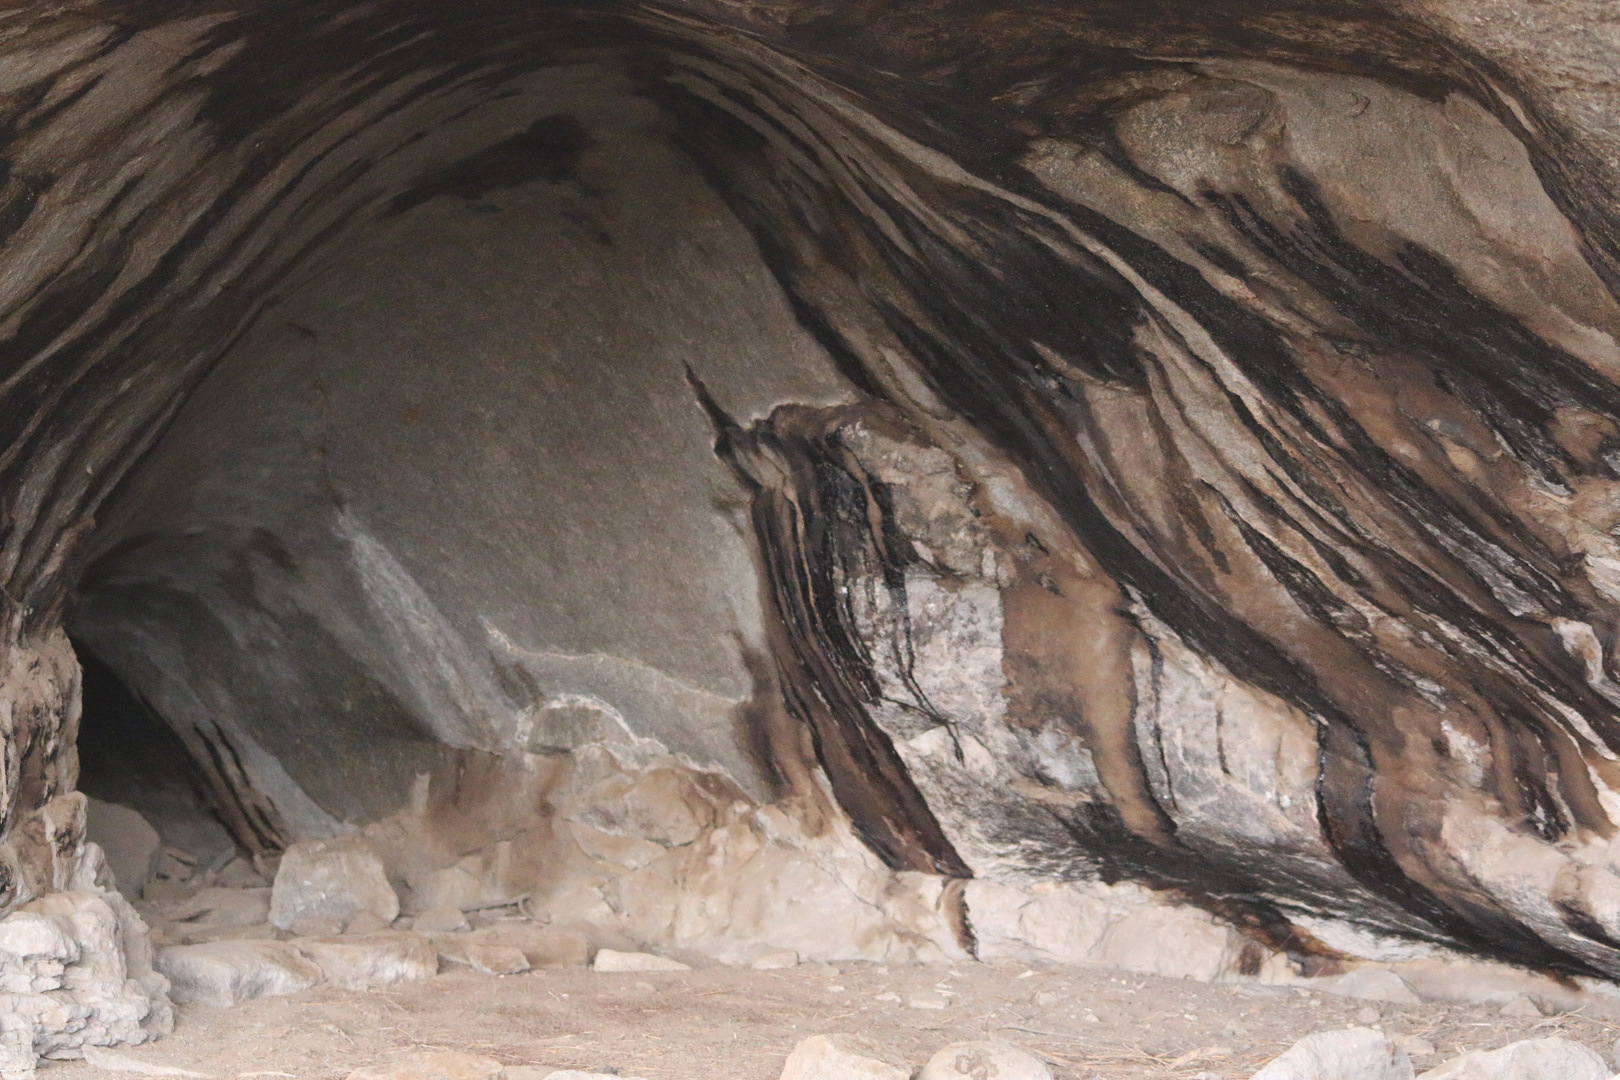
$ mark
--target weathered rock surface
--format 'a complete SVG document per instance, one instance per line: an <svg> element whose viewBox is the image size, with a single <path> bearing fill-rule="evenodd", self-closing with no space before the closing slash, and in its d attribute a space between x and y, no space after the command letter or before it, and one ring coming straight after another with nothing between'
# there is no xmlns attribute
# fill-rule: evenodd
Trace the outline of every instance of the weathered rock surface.
<svg viewBox="0 0 1620 1080"><path fill-rule="evenodd" d="M643 952L624 952L613 949L602 949L597 952L592 964L593 970L611 972L687 971L691 969L689 965L674 959Z"/></svg>
<svg viewBox="0 0 1620 1080"><path fill-rule="evenodd" d="M1401 1004L1419 1004L1421 999L1409 983L1395 972L1385 968L1365 967L1344 974L1311 980L1309 984L1313 989L1342 996Z"/></svg>
<svg viewBox="0 0 1620 1080"><path fill-rule="evenodd" d="M328 919L337 921L337 932L360 912L369 912L387 924L399 915L399 901L380 859L360 838L344 837L292 845L282 856L270 898L269 922L286 930L301 920Z"/></svg>
<svg viewBox="0 0 1620 1080"><path fill-rule="evenodd" d="M868 1039L856 1035L835 1034L811 1036L801 1041L788 1056L780 1075L780 1080L909 1080L912 1071L893 1052Z"/></svg>
<svg viewBox="0 0 1620 1080"><path fill-rule="evenodd" d="M102 850L119 892L130 900L138 899L150 875L152 862L161 844L161 839L156 829L137 811L128 807L91 798L86 803L86 839L97 844Z"/></svg>
<svg viewBox="0 0 1620 1080"><path fill-rule="evenodd" d="M158 950L156 968L171 981L171 995L176 1002L226 1006L257 997L292 994L316 985L324 978L321 969L287 942L255 940L223 940L199 944L173 946Z"/></svg>
<svg viewBox="0 0 1620 1080"><path fill-rule="evenodd" d="M1014 1045L1000 1041L955 1042L942 1048L932 1056L917 1075L916 1080L1036 1080L1052 1080L1053 1074L1049 1065L1040 1058Z"/></svg>
<svg viewBox="0 0 1620 1080"><path fill-rule="evenodd" d="M1620 978L1620 534L1620 172L1607 15L1581 2L1204 3L1021 5L1008 2L547 4L201 3L23 6L0 42L6 111L0 202L0 916L70 888L82 827L73 799L77 677L64 620L171 733L232 845L280 865L269 922L306 932L392 921L400 882L414 910L527 903L625 944L736 961L774 949L808 960L996 956L1096 960L1147 973L1285 981L1347 958L1399 965L1482 955L1564 978ZM1554 999L1507 987L1501 1004L1528 1014ZM195 892L176 875L151 900Z"/></svg>
<svg viewBox="0 0 1620 1080"><path fill-rule="evenodd" d="M1596 1053L1574 1042L1556 1038L1522 1040L1493 1051L1481 1051L1469 1053L1421 1074L1419 1080L1609 1080L1612 1071Z"/></svg>
<svg viewBox="0 0 1620 1080"><path fill-rule="evenodd" d="M412 933L384 932L367 935L320 938L295 938L289 943L304 957L315 965L328 982L350 989L360 989L431 977L438 973L438 953L428 939Z"/></svg>
<svg viewBox="0 0 1620 1080"><path fill-rule="evenodd" d="M504 1070L500 1062L488 1057L452 1051L419 1051L401 1055L382 1065L362 1067L349 1073L348 1080L502 1080Z"/></svg>
<svg viewBox="0 0 1620 1080"><path fill-rule="evenodd" d="M1381 1031L1367 1028L1353 1028L1349 1030L1321 1032L1306 1037L1255 1073L1252 1080L1413 1080L1414 1070L1406 1053Z"/></svg>

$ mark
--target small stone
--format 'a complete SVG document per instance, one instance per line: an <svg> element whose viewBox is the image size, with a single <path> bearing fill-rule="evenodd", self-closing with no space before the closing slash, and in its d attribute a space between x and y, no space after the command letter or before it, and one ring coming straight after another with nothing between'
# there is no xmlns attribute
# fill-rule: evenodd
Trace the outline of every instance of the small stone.
<svg viewBox="0 0 1620 1080"><path fill-rule="evenodd" d="M522 950L509 946L486 944L470 944L465 951L468 963L474 970L485 974L502 975L522 973L530 970L529 961Z"/></svg>
<svg viewBox="0 0 1620 1080"><path fill-rule="evenodd" d="M1364 1026L1374 1025L1381 1020L1382 1014L1378 1009L1369 1006L1358 1009L1354 1017L1357 1023Z"/></svg>
<svg viewBox="0 0 1620 1080"><path fill-rule="evenodd" d="M1319 1032L1305 1037L1253 1075L1252 1080L1412 1080L1414 1072L1407 1054L1382 1032L1366 1028L1352 1028L1347 1030Z"/></svg>
<svg viewBox="0 0 1620 1080"><path fill-rule="evenodd" d="M690 966L675 960L643 952L625 952L609 949L601 949L597 953L592 965L593 970L605 972L691 971Z"/></svg>
<svg viewBox="0 0 1620 1080"><path fill-rule="evenodd" d="M331 918L339 921L339 930L362 911L370 911L389 924L399 915L398 897L389 883L382 862L360 837L346 836L333 839L294 844L284 852L273 886L269 922L287 930L300 920L311 918Z"/></svg>
<svg viewBox="0 0 1620 1080"><path fill-rule="evenodd" d="M1515 994L1502 1004L1498 1011L1499 1015L1506 1017L1521 1018L1540 1018L1544 1015L1541 1009L1532 998L1523 992Z"/></svg>
<svg viewBox="0 0 1620 1080"><path fill-rule="evenodd" d="M918 1075L917 1080L983 1080L992 1076L997 1080L1052 1080L1053 1074L1047 1063L1034 1055L1009 1043L997 1040L949 1044L934 1054Z"/></svg>
<svg viewBox="0 0 1620 1080"><path fill-rule="evenodd" d="M292 943L305 957L318 966L328 981L348 989L362 989L433 977L438 972L438 956L431 943L415 934L385 932L367 936L337 936L314 939L296 939Z"/></svg>
<svg viewBox="0 0 1620 1080"><path fill-rule="evenodd" d="M172 982L170 997L177 1003L228 1006L257 997L286 995L310 988L322 980L322 971L286 942L262 941L224 941L168 947L157 952L155 967Z"/></svg>
<svg viewBox="0 0 1620 1080"><path fill-rule="evenodd" d="M1421 1058L1433 1056L1437 1051L1432 1042L1424 1037L1412 1035L1397 1035L1392 1037L1398 1046L1412 1058Z"/></svg>
<svg viewBox="0 0 1620 1080"><path fill-rule="evenodd" d="M876 994L874 1000L889 1003L899 1004L902 1000L899 994L890 991L887 991Z"/></svg>
<svg viewBox="0 0 1620 1080"><path fill-rule="evenodd" d="M1610 1070L1598 1054L1574 1042L1556 1037L1517 1042L1493 1051L1476 1051L1451 1060L1422 1074L1417 1080L1610 1080Z"/></svg>
<svg viewBox="0 0 1620 1080"><path fill-rule="evenodd" d="M504 1068L499 1062L491 1058L451 1051L420 1051L401 1056L384 1065L358 1068L349 1074L347 1080L505 1080Z"/></svg>
<svg viewBox="0 0 1620 1080"><path fill-rule="evenodd" d="M944 995L929 991L910 993L906 998L906 1003L910 1008L925 1010L942 1010L948 1007L949 1001Z"/></svg>
<svg viewBox="0 0 1620 1080"><path fill-rule="evenodd" d="M361 912L348 922L341 931L345 935L363 936L385 931L391 926L373 911L367 910Z"/></svg>
<svg viewBox="0 0 1620 1080"><path fill-rule="evenodd" d="M428 933L457 932L468 929L468 924L464 914L459 908L449 904L440 904L427 909L414 917L412 929Z"/></svg>
<svg viewBox="0 0 1620 1080"><path fill-rule="evenodd" d="M750 969L761 971L789 969L797 966L799 962L799 957L796 951L789 949L774 949L762 952L753 957L749 964Z"/></svg>
<svg viewBox="0 0 1620 1080"><path fill-rule="evenodd" d="M1063 996L1053 991L1048 990L1044 990L1035 994L1032 1000L1035 1005L1041 1007L1051 1007L1059 1004L1064 1000Z"/></svg>
<svg viewBox="0 0 1620 1080"><path fill-rule="evenodd" d="M911 1071L893 1051L867 1038L844 1034L812 1036L801 1041L789 1056L780 1075L780 1080L910 1080Z"/></svg>

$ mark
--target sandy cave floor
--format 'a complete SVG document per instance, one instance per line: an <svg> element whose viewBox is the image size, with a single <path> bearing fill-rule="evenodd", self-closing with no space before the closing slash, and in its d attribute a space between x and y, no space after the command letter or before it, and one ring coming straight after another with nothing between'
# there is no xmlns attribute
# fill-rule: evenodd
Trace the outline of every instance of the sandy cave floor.
<svg viewBox="0 0 1620 1080"><path fill-rule="evenodd" d="M1100 967L1036 968L1011 963L887 966L872 964L815 965L765 972L721 968L677 973L600 973L575 968L496 977L454 967L433 979L357 993L325 986L289 997L259 999L232 1008L182 1007L174 1035L129 1053L146 1061L196 1070L218 1078L333 1078L413 1049L452 1049L494 1057L504 1064L608 1071L655 1080L775 1080L795 1042L814 1033L855 1032L895 1045L917 1066L945 1042L996 1035L1047 1056L1065 1080L1129 1080L1214 1073L1226 1080L1242 1080L1294 1040L1313 1031L1363 1024L1429 1040L1437 1053L1413 1059L1420 1071L1466 1050L1492 1048L1526 1037L1558 1035L1584 1043L1607 1057L1620 1033L1620 1024L1573 1014L1541 1018L1507 1018L1493 1006L1395 1006L1285 988L1222 985L1131 975ZM58 1062L42 1068L41 1080L104 1080L106 1075L82 1062ZM950 1003L942 1009L913 1009L905 999L928 992Z"/></svg>

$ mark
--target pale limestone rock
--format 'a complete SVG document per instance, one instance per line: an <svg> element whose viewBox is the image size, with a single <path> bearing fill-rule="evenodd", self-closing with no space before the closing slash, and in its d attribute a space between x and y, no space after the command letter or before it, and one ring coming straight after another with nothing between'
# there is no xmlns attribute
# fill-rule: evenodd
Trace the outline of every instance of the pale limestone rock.
<svg viewBox="0 0 1620 1080"><path fill-rule="evenodd" d="M592 965L593 970L607 972L690 971L690 966L679 961L643 952L623 952L611 949L601 949L597 953Z"/></svg>
<svg viewBox="0 0 1620 1080"><path fill-rule="evenodd" d="M68 883L74 888L40 897L0 920L0 1072L9 1080L31 1077L38 1057L77 1057L84 1045L139 1044L171 1030L174 1017L167 996L168 982L151 968L146 926L122 896L110 889L111 880L96 844L86 844L79 868Z"/></svg>
<svg viewBox="0 0 1620 1080"><path fill-rule="evenodd" d="M1305 1037L1253 1075L1252 1080L1413 1080L1414 1071L1407 1055L1382 1032L1364 1027L1344 1030L1320 1032Z"/></svg>
<svg viewBox="0 0 1620 1080"><path fill-rule="evenodd" d="M192 895L174 902L154 905L161 920L160 925L171 938L184 943L193 943L222 935L216 932L233 928L258 926L267 923L270 912L270 890L205 887Z"/></svg>
<svg viewBox="0 0 1620 1080"><path fill-rule="evenodd" d="M1579 1044L1558 1037L1520 1041L1493 1051L1476 1051L1447 1062L1422 1074L1417 1080L1609 1080L1610 1070L1598 1054Z"/></svg>
<svg viewBox="0 0 1620 1080"><path fill-rule="evenodd" d="M1500 1006L1498 1010L1499 1014L1505 1017L1516 1018L1541 1018L1544 1014L1542 1010L1528 994L1520 993L1514 995Z"/></svg>
<svg viewBox="0 0 1620 1080"><path fill-rule="evenodd" d="M1244 940L1234 930L1213 920L1208 914L1187 907L1146 907L1112 923L1090 955L1093 960L1133 972L1175 978L1190 978L1209 983L1237 969Z"/></svg>
<svg viewBox="0 0 1620 1080"><path fill-rule="evenodd" d="M345 926L345 921L335 916L313 916L294 920L289 926L282 928L296 936L310 938L335 936L341 934Z"/></svg>
<svg viewBox="0 0 1620 1080"><path fill-rule="evenodd" d="M467 929L468 924L462 909L450 904L438 904L428 908L416 916L412 923L412 929L426 933L455 932Z"/></svg>
<svg viewBox="0 0 1620 1080"><path fill-rule="evenodd" d="M352 1071L346 1080L504 1080L505 1074L501 1063L491 1058L451 1051L420 1051L400 1056L383 1065L364 1067Z"/></svg>
<svg viewBox="0 0 1620 1080"><path fill-rule="evenodd" d="M923 1010L942 1010L947 1008L950 1003L948 998L939 993L931 991L922 991L909 994L905 1000L909 1008Z"/></svg>
<svg viewBox="0 0 1620 1080"><path fill-rule="evenodd" d="M307 959L316 965L329 982L351 989L362 989L433 977L438 972L438 955L428 939L412 933L383 932L366 936L346 936L295 940L290 943Z"/></svg>
<svg viewBox="0 0 1620 1080"><path fill-rule="evenodd" d="M206 1074L173 1066L167 1066L137 1058L132 1055L87 1044L83 1049L84 1061L93 1067L102 1071L161 1077L175 1077L184 1080L210 1080Z"/></svg>
<svg viewBox="0 0 1620 1080"><path fill-rule="evenodd" d="M889 1049L867 1038L844 1034L811 1036L801 1041L790 1054L778 1080L910 1080L911 1070Z"/></svg>
<svg viewBox="0 0 1620 1080"><path fill-rule="evenodd" d="M1397 974L1389 969L1376 967L1362 967L1342 975L1310 980L1307 985L1312 989L1340 996L1373 1001L1381 1001L1407 1005L1421 1004L1421 999L1409 984Z"/></svg>
<svg viewBox="0 0 1620 1080"><path fill-rule="evenodd" d="M933 1055L918 1075L917 1080L1051 1080L1054 1075L1047 1063L1034 1055L1007 1042L992 1040L954 1043L943 1048Z"/></svg>
<svg viewBox="0 0 1620 1080"><path fill-rule="evenodd" d="M294 844L283 854L273 887L269 922L286 930L300 920L311 918L338 919L340 933L343 924L363 911L370 911L387 923L399 916L399 899L388 881L383 863L359 837L340 837L335 839Z"/></svg>
<svg viewBox="0 0 1620 1080"><path fill-rule="evenodd" d="M360 912L343 927L343 934L348 935L362 936L381 932L388 929L390 925L374 912L368 910Z"/></svg>
<svg viewBox="0 0 1620 1080"><path fill-rule="evenodd" d="M257 997L291 994L312 987L322 980L322 971L289 943L274 941L217 941L208 943L176 946L159 951L156 967L172 981L172 996L176 1002L226 1006Z"/></svg>
<svg viewBox="0 0 1620 1080"><path fill-rule="evenodd" d="M127 899L138 899L150 875L152 862L161 845L159 834L139 811L117 804L87 798L86 813L86 839L101 847L118 889Z"/></svg>
<svg viewBox="0 0 1620 1080"><path fill-rule="evenodd" d="M467 950L468 962L474 970L486 974L500 975L517 974L530 970L530 965L523 951L511 946L488 944L473 944Z"/></svg>
<svg viewBox="0 0 1620 1080"><path fill-rule="evenodd" d="M798 965L799 957L796 951L788 949L767 949L753 956L749 961L748 966L754 970L780 970L792 968Z"/></svg>

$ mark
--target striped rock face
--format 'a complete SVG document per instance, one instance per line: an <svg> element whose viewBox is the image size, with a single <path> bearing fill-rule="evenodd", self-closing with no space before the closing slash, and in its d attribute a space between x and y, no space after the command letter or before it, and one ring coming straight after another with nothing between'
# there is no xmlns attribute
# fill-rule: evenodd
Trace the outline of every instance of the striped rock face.
<svg viewBox="0 0 1620 1080"><path fill-rule="evenodd" d="M258 854L364 827L395 878L423 900L466 907L523 891L561 915L610 922L639 941L878 957L1004 947L1107 959L1118 942L1073 927L1096 896L1170 896L1236 929L1215 975L1456 950L1570 975L1620 977L1620 324L1613 46L1598 5L1552 4L1541 27L1496 4L1221 0L1038 5L948 0L594 3L87 2L19 5L0 16L0 556L8 906L49 889L26 849L38 811L74 785L75 674L61 656L64 626L87 666L84 788L118 802L163 787L129 717L155 718L213 817L189 833ZM1060 892L1074 903L1038 932L1006 912Z"/></svg>

